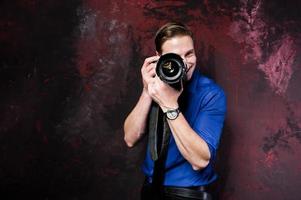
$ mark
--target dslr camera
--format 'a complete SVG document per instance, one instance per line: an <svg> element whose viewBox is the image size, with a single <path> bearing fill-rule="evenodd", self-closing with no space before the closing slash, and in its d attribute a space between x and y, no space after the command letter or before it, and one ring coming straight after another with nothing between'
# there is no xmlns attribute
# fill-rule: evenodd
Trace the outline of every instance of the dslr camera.
<svg viewBox="0 0 301 200"><path fill-rule="evenodd" d="M159 78L164 82L168 84L174 88L174 89L181 90L183 84L186 80L186 75L187 69L186 65L183 61L183 60L178 54L172 53L169 53L162 55L159 59L156 65L156 73Z"/></svg>

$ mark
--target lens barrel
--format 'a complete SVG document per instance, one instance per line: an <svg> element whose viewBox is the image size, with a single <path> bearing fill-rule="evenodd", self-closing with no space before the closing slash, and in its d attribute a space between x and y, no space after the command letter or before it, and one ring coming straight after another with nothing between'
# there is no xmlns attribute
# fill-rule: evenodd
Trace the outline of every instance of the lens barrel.
<svg viewBox="0 0 301 200"><path fill-rule="evenodd" d="M162 81L170 85L177 84L175 83L180 83L181 81L186 79L186 66L182 59L178 54L172 53L169 53L162 55L159 59L156 66L156 73Z"/></svg>

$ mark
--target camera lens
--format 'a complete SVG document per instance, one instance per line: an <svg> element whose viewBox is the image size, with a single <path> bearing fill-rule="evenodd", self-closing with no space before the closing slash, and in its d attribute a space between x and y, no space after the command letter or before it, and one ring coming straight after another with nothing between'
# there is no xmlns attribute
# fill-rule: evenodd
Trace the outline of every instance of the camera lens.
<svg viewBox="0 0 301 200"><path fill-rule="evenodd" d="M172 84L178 83L187 76L185 72L186 66L183 61L181 57L178 55L173 53L169 53L161 56L157 63L156 70L157 75L159 76L161 80L171 85Z"/></svg>
<svg viewBox="0 0 301 200"><path fill-rule="evenodd" d="M179 73L180 67L177 65L179 64L173 61L169 61L164 63L163 63L162 67L162 71L165 75L165 76L169 77L173 77L177 75Z"/></svg>

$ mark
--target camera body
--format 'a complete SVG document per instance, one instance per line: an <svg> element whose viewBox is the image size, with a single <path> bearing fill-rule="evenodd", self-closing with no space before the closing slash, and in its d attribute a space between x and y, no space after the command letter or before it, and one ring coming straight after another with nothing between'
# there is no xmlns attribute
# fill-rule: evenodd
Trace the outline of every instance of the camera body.
<svg viewBox="0 0 301 200"><path fill-rule="evenodd" d="M159 78L164 82L176 89L181 90L183 81L186 81L186 72L187 68L185 63L184 63L182 58L177 54L173 53L169 53L162 55L159 59L156 66L156 73Z"/></svg>

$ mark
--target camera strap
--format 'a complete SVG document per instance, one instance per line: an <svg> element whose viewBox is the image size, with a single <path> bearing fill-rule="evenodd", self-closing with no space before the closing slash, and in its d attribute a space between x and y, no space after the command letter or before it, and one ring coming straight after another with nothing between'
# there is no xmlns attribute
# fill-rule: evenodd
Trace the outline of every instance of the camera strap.
<svg viewBox="0 0 301 200"><path fill-rule="evenodd" d="M148 140L151 156L154 161L154 171L152 179L152 185L153 193L159 200L161 196L163 191L163 186L165 170L165 164L168 150L168 146L171 132L167 121L165 116L163 112L157 104L153 102L151 108L149 118L149 130L148 134L149 136Z"/></svg>
<svg viewBox="0 0 301 200"><path fill-rule="evenodd" d="M170 130L166 117L163 112L157 104L153 102L151 106L151 109L149 114L148 135L149 150L150 150L152 160L156 161L157 160L161 157L167 152L167 148L169 143L170 135Z"/></svg>

